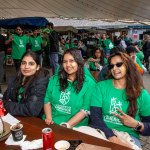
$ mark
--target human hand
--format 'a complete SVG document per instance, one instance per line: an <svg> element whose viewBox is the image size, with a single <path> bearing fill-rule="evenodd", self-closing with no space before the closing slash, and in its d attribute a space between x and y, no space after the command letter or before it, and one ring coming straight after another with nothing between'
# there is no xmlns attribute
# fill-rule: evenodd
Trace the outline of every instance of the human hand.
<svg viewBox="0 0 150 150"><path fill-rule="evenodd" d="M52 119L53 118L46 118L45 121L46 124L49 125L54 123Z"/></svg>
<svg viewBox="0 0 150 150"><path fill-rule="evenodd" d="M100 63L99 65L96 61L95 64L95 65L97 69L101 70L102 67L100 65Z"/></svg>
<svg viewBox="0 0 150 150"><path fill-rule="evenodd" d="M13 35L10 35L9 40L11 43L14 39Z"/></svg>
<svg viewBox="0 0 150 150"><path fill-rule="evenodd" d="M89 58L88 61L94 62L98 62L98 60L93 58Z"/></svg>
<svg viewBox="0 0 150 150"><path fill-rule="evenodd" d="M136 127L138 125L138 121L137 121L133 118L130 116L126 114L121 110L117 108L115 109L119 110L117 111L121 113L119 114L112 113L113 115L119 118L123 125L125 125L132 128Z"/></svg>
<svg viewBox="0 0 150 150"><path fill-rule="evenodd" d="M134 63L136 63L136 58L133 54L131 57Z"/></svg>
<svg viewBox="0 0 150 150"><path fill-rule="evenodd" d="M118 137L114 136L112 137L110 137L107 139L111 142L121 145L128 147L132 148L131 147L131 146L122 142Z"/></svg>
<svg viewBox="0 0 150 150"><path fill-rule="evenodd" d="M141 51L140 50L138 46L138 45L133 46L136 48L137 52Z"/></svg>

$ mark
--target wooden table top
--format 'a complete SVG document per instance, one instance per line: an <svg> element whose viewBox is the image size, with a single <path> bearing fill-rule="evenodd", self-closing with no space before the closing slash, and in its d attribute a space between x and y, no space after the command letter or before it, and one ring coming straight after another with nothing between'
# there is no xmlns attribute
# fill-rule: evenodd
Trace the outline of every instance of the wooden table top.
<svg viewBox="0 0 150 150"><path fill-rule="evenodd" d="M20 120L24 127L23 126L24 135L27 135L26 140L32 141L33 140L42 138L42 129L48 127L52 128L52 129L54 133L54 142L58 141L59 140L81 140L85 143L92 144L94 145L107 147L112 149L113 150L130 150L129 148L113 143L97 138L83 133L77 132L79 131L73 131L75 130L65 128L55 124L47 126L44 121L38 118L32 117L15 117L19 120ZM20 147L16 146L9 146L5 145L5 141L1 141L3 142L0 142L0 150L20 150Z"/></svg>

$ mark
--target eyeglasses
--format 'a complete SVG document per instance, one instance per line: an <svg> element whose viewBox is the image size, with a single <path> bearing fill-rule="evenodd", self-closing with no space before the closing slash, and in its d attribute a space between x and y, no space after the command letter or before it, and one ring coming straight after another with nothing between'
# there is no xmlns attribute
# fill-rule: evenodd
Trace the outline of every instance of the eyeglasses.
<svg viewBox="0 0 150 150"><path fill-rule="evenodd" d="M111 64L108 66L110 70L114 68L114 66L121 67L124 63L123 62L119 62L115 64Z"/></svg>

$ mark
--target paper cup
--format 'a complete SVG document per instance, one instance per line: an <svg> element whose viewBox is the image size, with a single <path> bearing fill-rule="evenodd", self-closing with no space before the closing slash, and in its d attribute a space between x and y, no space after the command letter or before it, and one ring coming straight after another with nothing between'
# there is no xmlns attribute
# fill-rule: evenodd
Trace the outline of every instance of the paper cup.
<svg viewBox="0 0 150 150"><path fill-rule="evenodd" d="M69 142L64 140L59 140L61 141L57 141L54 146L56 150L65 150L69 149L70 145L70 143Z"/></svg>
<svg viewBox="0 0 150 150"><path fill-rule="evenodd" d="M12 135L14 141L19 141L23 139L23 125L19 123L19 124L12 125L10 128Z"/></svg>

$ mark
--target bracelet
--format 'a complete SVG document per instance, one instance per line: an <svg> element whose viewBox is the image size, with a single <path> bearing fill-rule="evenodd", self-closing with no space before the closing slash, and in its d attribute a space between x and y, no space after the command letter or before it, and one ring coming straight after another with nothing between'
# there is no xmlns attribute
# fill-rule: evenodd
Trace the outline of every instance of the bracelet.
<svg viewBox="0 0 150 150"><path fill-rule="evenodd" d="M69 124L65 122L63 122L60 124L61 126L65 125L65 127L70 128L71 128Z"/></svg>
<svg viewBox="0 0 150 150"><path fill-rule="evenodd" d="M90 112L86 110L82 109L80 111L84 113L87 118L90 114Z"/></svg>

